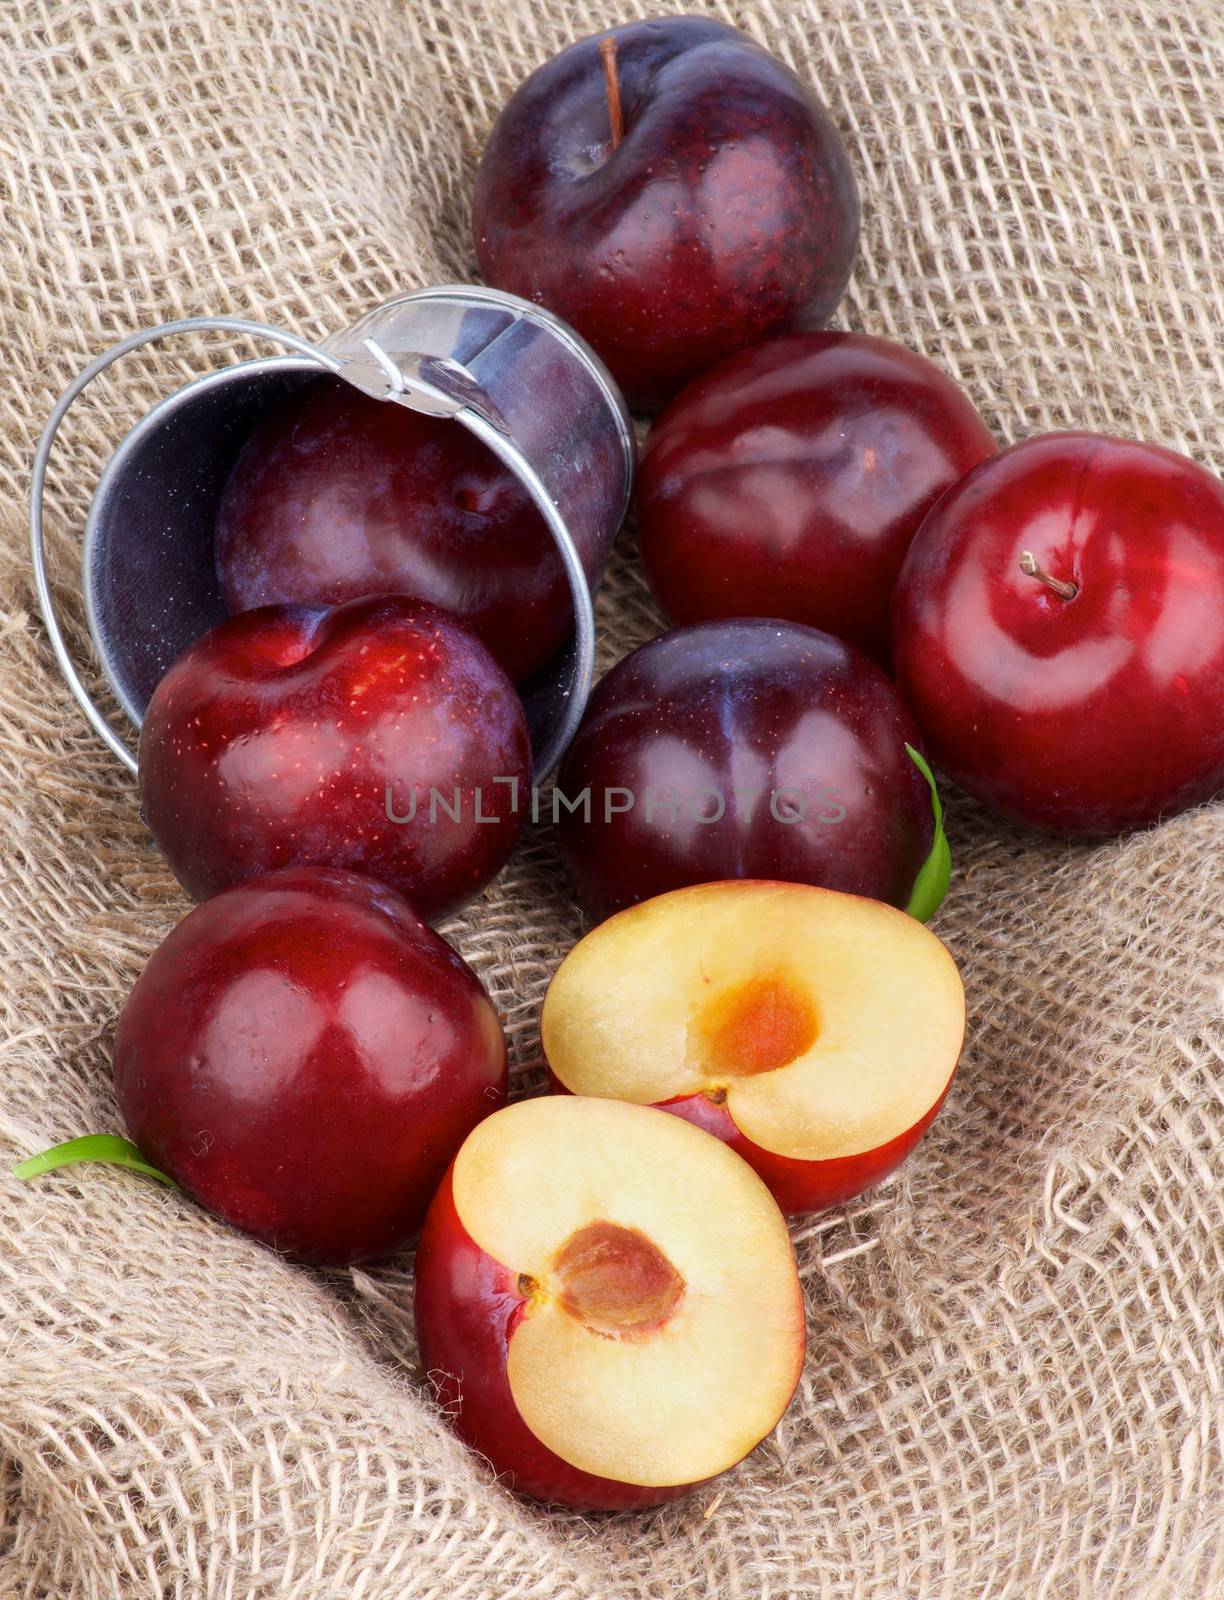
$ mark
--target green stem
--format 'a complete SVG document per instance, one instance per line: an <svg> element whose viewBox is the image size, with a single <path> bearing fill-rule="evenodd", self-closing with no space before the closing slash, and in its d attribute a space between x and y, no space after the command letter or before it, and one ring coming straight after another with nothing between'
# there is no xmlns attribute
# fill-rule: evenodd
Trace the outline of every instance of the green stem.
<svg viewBox="0 0 1224 1600"><path fill-rule="evenodd" d="M56 1145L27 1159L13 1169L13 1177L26 1181L56 1170L80 1164L101 1163L121 1166L151 1178L171 1188L179 1188L174 1179L144 1160L138 1148L128 1140L112 1134L93 1134L79 1137Z"/></svg>

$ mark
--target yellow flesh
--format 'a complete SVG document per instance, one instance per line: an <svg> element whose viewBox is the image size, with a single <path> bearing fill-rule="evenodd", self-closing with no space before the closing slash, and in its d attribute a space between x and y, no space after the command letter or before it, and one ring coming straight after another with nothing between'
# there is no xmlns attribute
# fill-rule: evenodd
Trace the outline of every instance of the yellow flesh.
<svg viewBox="0 0 1224 1600"><path fill-rule="evenodd" d="M741 1159L714 1138L665 1113L612 1100L552 1097L515 1104L485 1120L469 1135L456 1160L452 1187L459 1218L475 1243L515 1274L525 1275L538 1286L509 1344L508 1377L513 1398L527 1426L553 1452L580 1470L628 1484L657 1487L701 1481L735 1464L777 1424L797 1381L804 1347L802 1298L785 1223L764 1186ZM642 1233L683 1279L683 1292L658 1330L623 1338L585 1325L567 1306L558 1264L570 1239L597 1221Z"/></svg>
<svg viewBox="0 0 1224 1600"><path fill-rule="evenodd" d="M549 988L542 1017L543 1050L554 1073L574 1093L652 1104L703 1091L725 1099L728 1112L747 1138L767 1151L809 1161L868 1152L905 1132L930 1111L951 1078L963 1042L964 996L956 966L943 944L916 919L881 903L801 885L729 881L676 891L620 913L591 932L564 961ZM792 1060L768 1070L729 1071L725 1051L712 1047L709 1018L727 1016L745 987L763 979L783 997L808 995L813 1027L770 1013L774 1037L812 1038Z"/></svg>

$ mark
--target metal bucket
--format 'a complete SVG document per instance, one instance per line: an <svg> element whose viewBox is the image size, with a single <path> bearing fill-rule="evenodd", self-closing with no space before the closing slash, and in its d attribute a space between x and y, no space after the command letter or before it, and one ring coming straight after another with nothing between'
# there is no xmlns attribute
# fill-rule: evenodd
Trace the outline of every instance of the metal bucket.
<svg viewBox="0 0 1224 1600"><path fill-rule="evenodd" d="M99 357L70 384L49 418L35 460L31 500L31 549L39 602L61 670L91 725L133 772L137 758L95 704L68 652L47 581L43 523L48 456L67 411L91 381L124 354L167 336L216 329L271 340L294 353L212 370L162 399L131 430L110 459L96 488L84 531L83 584L90 635L117 701L137 730L156 683L184 648L225 616L213 558L213 533L219 499L237 454L262 417L310 378L327 371L380 399L454 421L477 436L517 477L544 517L567 574L575 618L573 637L552 661L522 687L538 779L553 771L577 729L591 684L595 639L591 596L583 562L600 571L628 506L635 461L634 433L623 400L602 363L573 331L539 306L496 291L460 284L411 293L384 303L317 347L287 332L236 319L194 318L133 334Z"/></svg>

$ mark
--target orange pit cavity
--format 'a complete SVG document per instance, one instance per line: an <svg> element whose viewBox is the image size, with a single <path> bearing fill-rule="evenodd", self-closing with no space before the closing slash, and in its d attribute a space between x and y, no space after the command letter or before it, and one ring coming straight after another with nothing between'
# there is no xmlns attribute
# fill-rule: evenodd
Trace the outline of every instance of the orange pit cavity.
<svg viewBox="0 0 1224 1600"><path fill-rule="evenodd" d="M593 1332L607 1337L640 1338L658 1330L670 1317L683 1297L684 1281L667 1257L640 1231L600 1219L575 1231L561 1248L553 1262L560 1307Z"/></svg>
<svg viewBox="0 0 1224 1600"><path fill-rule="evenodd" d="M775 973L755 976L720 991L707 1003L698 1019L698 1032L702 1042L705 1065L712 1079L745 1076L773 1071L794 1061L808 1050L818 1037L819 1019L811 997L790 976Z"/></svg>

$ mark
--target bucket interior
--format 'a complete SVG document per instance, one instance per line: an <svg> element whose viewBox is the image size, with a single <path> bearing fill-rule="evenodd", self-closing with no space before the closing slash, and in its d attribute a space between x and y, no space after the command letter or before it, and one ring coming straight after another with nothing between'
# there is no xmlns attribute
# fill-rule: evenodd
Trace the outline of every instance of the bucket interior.
<svg viewBox="0 0 1224 1600"><path fill-rule="evenodd" d="M226 617L215 568L212 540L220 498L239 451L264 415L320 372L314 363L293 356L244 363L203 376L164 400L139 422L109 461L91 505L84 543L84 587L90 630L107 678L126 715L139 727L153 690L170 665L190 643ZM520 690L538 759L574 691L574 639Z"/></svg>
<svg viewBox="0 0 1224 1600"><path fill-rule="evenodd" d="M108 680L126 714L138 726L159 679L185 647L226 616L214 564L213 535L220 498L235 458L261 418L320 371L312 362L278 357L208 374L163 401L138 423L109 462L91 505L84 546L84 584L90 629Z"/></svg>

